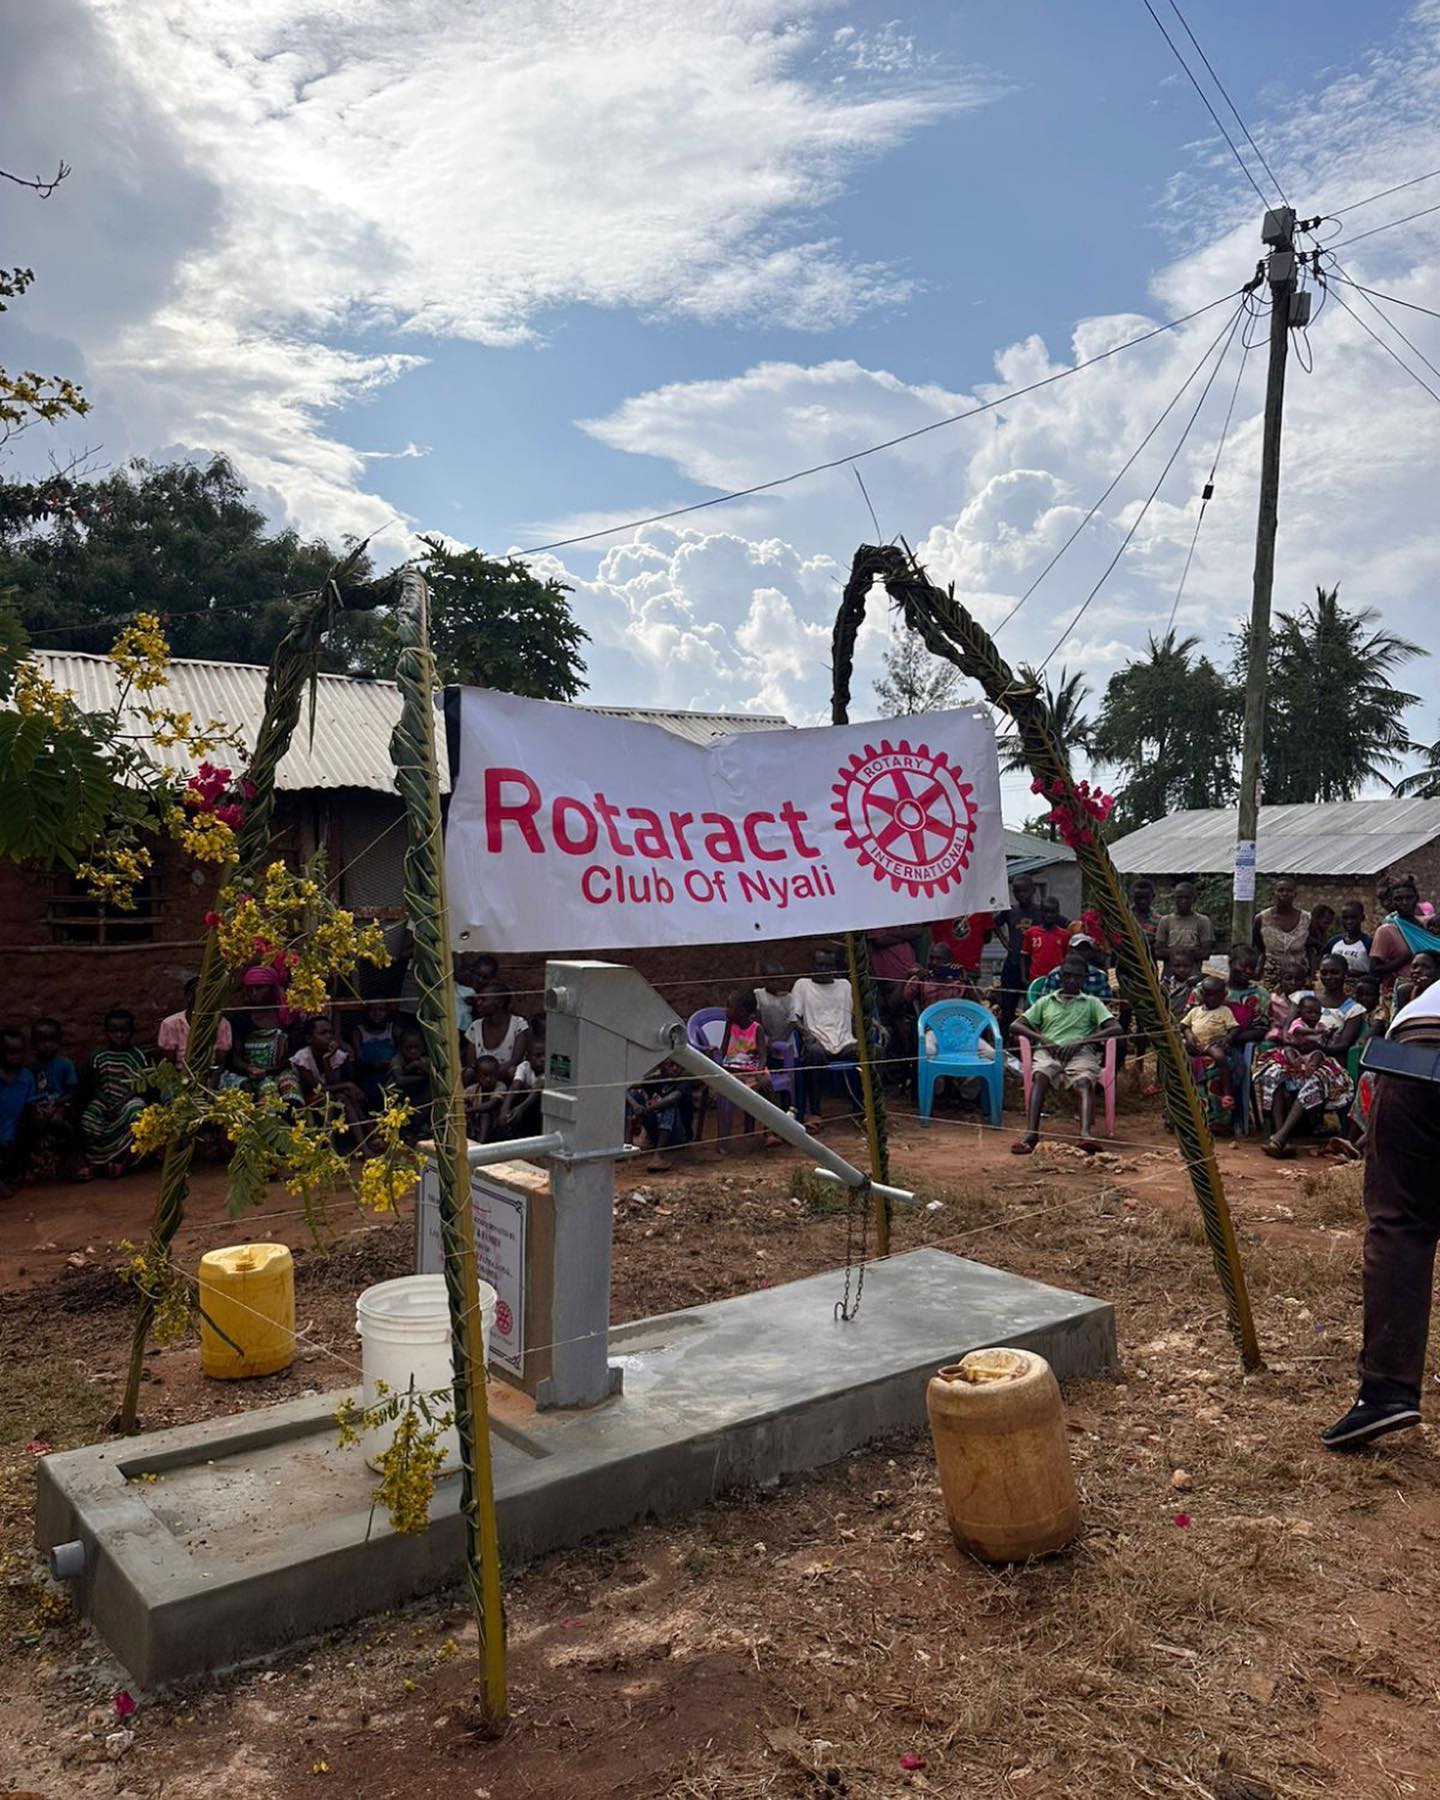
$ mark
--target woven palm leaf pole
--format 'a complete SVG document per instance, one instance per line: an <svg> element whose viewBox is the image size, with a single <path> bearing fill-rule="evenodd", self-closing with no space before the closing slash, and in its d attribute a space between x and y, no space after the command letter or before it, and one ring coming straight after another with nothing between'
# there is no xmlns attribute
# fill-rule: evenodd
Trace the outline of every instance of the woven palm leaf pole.
<svg viewBox="0 0 1440 1800"><path fill-rule="evenodd" d="M428 636L428 587L418 573L402 573L398 622L401 650L396 672L403 708L392 741L392 755L407 821L404 895L413 943L419 1022L431 1068L433 1100L432 1119L446 1285L451 1317L455 1418L462 1468L461 1508L465 1527L466 1572L478 1628L483 1670L484 1712L487 1724L497 1729L507 1717L505 1630L492 1476L483 1324L480 1310L474 1222L458 1049L457 1016L443 862L439 775L434 735L436 674Z"/></svg>
<svg viewBox="0 0 1440 1800"><path fill-rule="evenodd" d="M888 1133L883 1093L871 1059L870 1023L876 1013L876 1002L867 941L861 933L846 932L845 943L852 991L858 1067L865 1118L872 1181L888 1185L890 1180ZM840 648L844 627L846 600L842 600L841 614L836 621L832 684L832 724L847 725L855 626L847 635L852 651L842 659ZM872 1192L871 1201L877 1257L887 1257L890 1251L892 1209L889 1199Z"/></svg>
<svg viewBox="0 0 1440 1800"><path fill-rule="evenodd" d="M1155 1042L1166 1113L1187 1166L1225 1302L1227 1319L1247 1371L1261 1367L1261 1357L1233 1225L1202 1099L1195 1087L1174 1016L1114 865L1103 843L1086 825L1086 812L1077 796L1066 749L1055 732L1050 712L1035 685L1017 680L988 635L949 591L930 582L908 551L895 547L862 546L857 552L836 623L835 652L837 693L843 665L847 692L855 638L871 586L878 579L927 647L979 683L989 700L1010 715L1032 772L1047 792L1082 825L1073 848L1115 950L1121 990L1133 1006L1140 1028Z"/></svg>
<svg viewBox="0 0 1440 1800"><path fill-rule="evenodd" d="M349 585L347 579L364 546L336 568L321 590L298 603L294 621L275 651L267 677L264 711L247 773L255 789L238 832L234 859L222 868L216 887L258 880L271 846L276 770L291 745L307 683L313 683L328 631L341 610L371 610L387 596L390 583ZM211 1071L220 1020L232 976L220 953L216 932L209 932L202 955L187 1045L181 1067L184 1082L198 1086ZM179 1131L166 1145L158 1196L147 1239L146 1257L151 1269L162 1267L183 1219L194 1148L194 1133ZM131 1353L118 1425L127 1434L138 1429L138 1401L145 1351L155 1312L155 1295L140 1291L133 1331Z"/></svg>

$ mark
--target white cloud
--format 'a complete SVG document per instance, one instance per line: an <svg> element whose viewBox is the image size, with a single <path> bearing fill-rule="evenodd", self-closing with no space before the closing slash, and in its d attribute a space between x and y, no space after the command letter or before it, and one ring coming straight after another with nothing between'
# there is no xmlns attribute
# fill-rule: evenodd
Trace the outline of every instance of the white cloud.
<svg viewBox="0 0 1440 1800"><path fill-rule="evenodd" d="M404 372L434 339L459 338L502 347L542 337L550 308L578 303L680 317L827 328L905 297L909 281L814 234L809 215L841 194L856 164L896 146L928 123L986 97L981 84L959 72L919 71L895 33L883 33L840 88L831 79L823 17L837 0L694 0L668 9L640 0L413 0L399 8L387 0L212 0L189 10L162 0L59 0L21 28L27 41L0 77L10 155L60 136L91 210L108 218L112 238L138 215L160 240L152 274L122 306L110 305L93 269L51 294L51 331L83 343L92 389L126 422L128 444L190 442L233 453L258 483L283 489L296 517L329 530L369 529L394 510L363 490L357 457L325 434L324 414Z"/></svg>
<svg viewBox="0 0 1440 1800"><path fill-rule="evenodd" d="M1030 588L1214 341L1228 315L1223 309L970 422L942 429L862 464L886 532L903 531L932 573L993 627ZM1003 633L1006 656L1083 669L1096 689L1171 618L1221 664L1230 661L1230 633L1249 609L1265 362L1263 321L1257 324L1202 532L1178 607L1178 585L1240 358L1238 342L1157 500L1139 514L1200 392L1204 370L1158 430L1149 448ZM966 394L907 383L902 370L870 369L853 360L760 364L731 380L676 383L636 396L584 429L612 447L665 458L686 475L716 487L742 487L943 417L1088 357L1212 299L1249 276L1257 250L1253 205L1231 192L1220 207L1207 200L1211 234L1153 277L1154 311L1080 319L1063 345L1031 337L996 348L994 379ZM1293 610L1336 581L1349 603L1378 605L1389 627L1430 642L1439 558L1432 475L1440 455L1440 412L1331 297L1292 357L1287 400L1275 606ZM1269 125L1263 144L1305 210L1345 204L1439 162L1440 4L1428 0L1407 21L1402 50L1369 59L1362 76L1340 76ZM738 538L836 557L872 534L845 469L725 508L724 519ZM1426 306L1440 290L1440 215L1341 250L1351 275ZM795 669L796 626L821 634L833 619L836 590L809 593L779 581L789 610L768 619L786 692L823 707L829 673L819 658L803 685ZM1425 700L1410 722L1417 737L1433 738L1440 706L1440 658L1405 671ZM1440 365L1440 328L1421 314L1391 312L1420 350ZM1346 236L1418 207L1408 194L1346 217ZM1092 602L1086 600L1132 524L1135 538ZM1385 329L1350 289L1335 289L1384 337Z"/></svg>
<svg viewBox="0 0 1440 1800"><path fill-rule="evenodd" d="M375 491L386 455L339 442L325 415L403 375L439 338L542 343L551 308L577 302L684 320L830 327L904 299L910 274L854 255L823 216L860 160L883 153L943 114L1001 90L936 68L902 23L864 31L821 0L698 0L668 11L631 1L413 0L403 9L374 0L215 0L188 11L158 0L64 0L19 14L27 67L12 109L18 161L44 162L57 116L76 128L74 211L31 208L25 256L47 272L48 331L81 344L117 450L176 443L229 449L270 498L312 530L377 529L395 515ZM597 698L825 714L829 692L828 637L850 548L875 530L849 467L541 565L575 582ZM1223 145L1203 137L1155 209L1172 247L1140 310L1079 319L1067 335L995 344L993 368L960 392L849 356L762 361L731 379L669 382L579 424L608 449L660 461L651 504L662 511L679 475L715 490L747 486L926 425L1049 374L1238 286L1258 255L1254 201ZM986 623L997 624L1044 570L1222 326L1220 311L970 422L938 429L861 464L883 537L901 532ZM1316 375L1291 364L1276 605L1299 606L1320 582L1382 607L1389 625L1426 639L1440 564L1433 496L1440 414L1332 299L1310 332ZM1182 400L1145 454L1002 634L1007 656L1083 666L1096 684L1168 619L1231 383L1232 360L1129 550L1077 624L1074 618L1132 522L1193 402ZM1440 0L1423 0L1384 48L1248 121L1303 213L1332 211L1440 162ZM1218 657L1249 600L1264 350L1249 356L1219 474L1176 621ZM1440 215L1340 250L1351 275L1426 306L1440 290ZM1343 218L1342 239L1424 203L1424 188ZM877 668L890 626L877 600L863 638L858 694ZM1416 734L1434 736L1440 658L1414 676L1428 698ZM611 525L610 510L536 528L530 542ZM1440 365L1440 326L1407 312L1402 327ZM1158 81L1162 106L1194 109L1189 87ZM94 243L118 279L96 279Z"/></svg>

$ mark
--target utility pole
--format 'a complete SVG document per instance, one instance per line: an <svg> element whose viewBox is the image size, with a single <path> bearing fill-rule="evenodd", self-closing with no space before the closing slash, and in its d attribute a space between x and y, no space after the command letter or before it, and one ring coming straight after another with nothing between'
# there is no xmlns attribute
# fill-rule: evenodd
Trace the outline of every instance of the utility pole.
<svg viewBox="0 0 1440 1800"><path fill-rule="evenodd" d="M1294 234L1296 218L1293 208L1279 207L1265 214L1261 237L1270 250L1266 271L1271 293L1269 356L1263 428L1262 460L1242 736L1242 750L1231 931L1232 942L1250 942L1253 930L1258 822L1279 485L1284 386L1290 327L1307 322L1309 296L1296 294Z"/></svg>

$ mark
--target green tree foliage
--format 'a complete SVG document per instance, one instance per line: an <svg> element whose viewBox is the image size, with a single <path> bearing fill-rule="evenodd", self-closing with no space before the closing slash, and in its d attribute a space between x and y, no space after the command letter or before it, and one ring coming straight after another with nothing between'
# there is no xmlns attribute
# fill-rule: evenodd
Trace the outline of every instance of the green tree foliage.
<svg viewBox="0 0 1440 1800"><path fill-rule="evenodd" d="M1053 682L1028 663L1021 663L1016 672L1021 680L1039 687L1049 713L1053 730L1072 758L1089 753L1093 746L1093 725L1084 712L1089 690L1080 672L1070 673L1062 664ZM1029 764L1018 738L1012 735L1000 739L1001 767L1005 772L1028 771Z"/></svg>
<svg viewBox="0 0 1440 1800"><path fill-rule="evenodd" d="M1430 745L1417 744L1410 747L1423 754L1425 760L1421 768L1407 776L1396 784L1395 793L1409 797L1440 798L1440 737Z"/></svg>
<svg viewBox="0 0 1440 1800"><path fill-rule="evenodd" d="M1095 725L1091 748L1097 760L1118 770L1122 776L1113 820L1116 831L1129 831L1178 810L1231 805L1237 792L1236 755L1239 702L1236 690L1205 656L1197 656L1198 640L1168 631L1158 640L1151 634L1145 655L1110 677Z"/></svg>
<svg viewBox="0 0 1440 1800"><path fill-rule="evenodd" d="M0 859L50 861L57 858L72 865L106 826L136 814L141 802L124 777L136 755L129 744L117 740L114 717L83 713L63 694L27 681L29 644L10 595L0 588Z"/></svg>
<svg viewBox="0 0 1440 1800"><path fill-rule="evenodd" d="M141 609L160 614L175 657L267 663L291 620L291 598L317 590L340 560L341 551L291 530L271 531L230 462L217 456L204 465L134 463L99 480L77 483L65 507L42 525L6 530L0 517L0 587L13 587L24 622L41 646L104 653L120 620ZM432 584L432 636L441 679L490 686L534 697L568 701L583 691L585 668L579 652L587 637L572 617L563 583L534 576L525 565L423 539L424 553L416 563ZM338 625L324 660L329 669L365 676L390 677L397 646L386 614L347 615ZM367 579L371 566L363 555L350 572L356 583Z"/></svg>
<svg viewBox="0 0 1440 1800"><path fill-rule="evenodd" d="M162 614L174 656L266 663L289 622L288 596L317 589L339 558L324 542L303 540L291 529L268 534L263 513L249 501L244 484L226 459L217 456L203 466L183 462L156 466L142 461L80 486L70 506L42 529L0 538L0 585L14 586L25 623L42 645L100 653L113 641L117 618L141 609Z"/></svg>
<svg viewBox="0 0 1440 1800"><path fill-rule="evenodd" d="M1396 634L1376 629L1379 614L1370 606L1348 612L1339 602L1337 589L1317 588L1315 601L1295 614L1280 612L1275 619L1270 650L1262 778L1263 799L1270 804L1330 802L1354 799L1367 781L1386 778L1412 746L1402 716L1418 697L1392 686L1390 673L1427 652ZM1237 635L1236 682L1243 688L1248 652L1248 628Z"/></svg>
<svg viewBox="0 0 1440 1800"><path fill-rule="evenodd" d="M892 640L884 655L881 675L873 682L874 692L882 717L905 717L969 704L960 672L954 665L930 652L919 634L897 623Z"/></svg>
<svg viewBox="0 0 1440 1800"><path fill-rule="evenodd" d="M32 370L12 371L0 364L0 450L15 436L38 424L57 424L69 418L82 416L91 409L81 390L66 376L44 376ZM0 538L61 514L72 501L76 484L73 469L57 470L39 481L0 481ZM35 279L30 268L0 269L0 314L8 310L11 302L25 295Z"/></svg>
<svg viewBox="0 0 1440 1800"><path fill-rule="evenodd" d="M574 621L566 595L572 590L554 578L540 579L521 562L492 560L476 550L451 549L438 539L423 537L426 552L417 564L431 586L431 641L441 681L496 688L519 695L561 701L572 701L585 689L585 666L580 653L589 636Z"/></svg>

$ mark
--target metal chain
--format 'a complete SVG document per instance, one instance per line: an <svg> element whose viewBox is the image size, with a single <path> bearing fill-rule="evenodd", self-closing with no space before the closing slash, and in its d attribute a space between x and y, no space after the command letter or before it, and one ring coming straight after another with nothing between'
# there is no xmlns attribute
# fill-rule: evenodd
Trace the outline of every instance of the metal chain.
<svg viewBox="0 0 1440 1800"><path fill-rule="evenodd" d="M859 1312L868 1260L868 1243L870 1219L870 1182L868 1178L863 1184L847 1190L846 1244L843 1299L835 1304L834 1317L841 1322L852 1322ZM857 1208L860 1216L860 1238L858 1264L855 1257L854 1240ZM852 1273L855 1280L854 1301L851 1305Z"/></svg>

